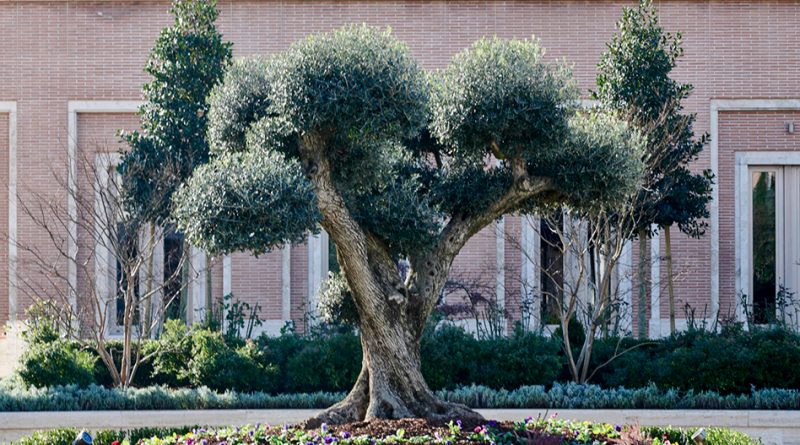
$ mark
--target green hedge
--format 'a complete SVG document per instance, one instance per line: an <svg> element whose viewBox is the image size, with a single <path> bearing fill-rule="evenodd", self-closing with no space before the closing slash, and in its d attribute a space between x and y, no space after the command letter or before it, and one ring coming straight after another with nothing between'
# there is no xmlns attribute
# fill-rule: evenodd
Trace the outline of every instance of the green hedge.
<svg viewBox="0 0 800 445"><path fill-rule="evenodd" d="M358 375L361 363L360 340L350 331L332 331L305 336L289 333L276 337L261 336L254 341L225 341L219 333L197 328L191 329L177 323L169 323L160 340L148 342L144 347L149 351L159 346L165 353L140 368L134 386L205 387L220 391L283 393L304 392L340 392L349 390ZM800 374L794 368L800 361L800 336L788 330L769 329L746 332L739 329L726 329L719 333L692 331L662 340L644 342L629 338L597 339L592 360L596 366L607 361L619 350L632 349L598 371L590 382L606 388L644 388L651 384L683 391L716 391L722 394L750 394L752 388L800 389ZM422 371L432 390L452 389L465 385L481 385L496 389L551 384L570 380L560 341L529 333L515 333L505 338L479 340L459 328L445 326L426 332L421 343ZM76 344L50 338L47 342L34 342L21 364L20 373L26 385L38 386L75 384L85 386L90 383L110 385L110 378L104 367L89 351L80 349Z"/></svg>
<svg viewBox="0 0 800 445"><path fill-rule="evenodd" d="M724 395L713 392L683 392L675 390L661 390L653 385L644 388L632 389L619 388L604 389L596 385L557 384L548 389L543 386L525 386L511 391L480 386L471 386L435 392L440 398L478 408L623 409L776 409L793 410L800 409L800 390L773 389L753 390L748 394ZM345 393L316 392L273 395L261 392L241 393L230 391L219 393L206 388L192 389L172 389L160 386L137 389L111 389L95 385L83 388L74 385L60 387L23 389L12 385L2 385L0 389L0 412L37 411L138 410L249 409L317 409L330 406L344 397Z"/></svg>

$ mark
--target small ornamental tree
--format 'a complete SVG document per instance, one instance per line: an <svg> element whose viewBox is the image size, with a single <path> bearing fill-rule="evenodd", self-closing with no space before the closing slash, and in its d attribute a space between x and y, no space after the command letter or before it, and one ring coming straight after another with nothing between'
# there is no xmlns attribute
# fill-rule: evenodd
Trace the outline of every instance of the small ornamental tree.
<svg viewBox="0 0 800 445"><path fill-rule="evenodd" d="M152 223L150 237L155 237L155 226L171 221L172 200L173 192L189 178L196 167L209 161L209 151L206 135L208 105L206 99L212 89L221 79L232 58L231 43L224 42L214 23L219 14L214 0L175 0L170 11L175 17L174 24L162 30L150 54L145 70L153 79L142 87L146 101L139 110L142 131L122 134L123 140L132 148L124 156L118 168L122 178L123 201L127 211L144 221ZM147 288L152 288L152 263L148 268ZM150 319L151 309L148 305L145 318Z"/></svg>
<svg viewBox="0 0 800 445"><path fill-rule="evenodd" d="M538 40L483 39L456 56L446 70L428 76L392 34L362 26L311 36L270 58L236 61L210 99L209 132L215 160L199 168L177 198L176 217L192 241L215 253L246 249L259 254L324 228L337 247L337 258L357 310L363 353L362 370L349 396L310 421L339 423L364 419L419 417L442 419L480 417L466 407L437 400L420 373L420 339L427 321L445 284L454 258L472 236L507 213L530 213L541 207L560 205L590 208L625 200L638 188L641 144L637 133L610 116L576 113L577 90L566 67L545 62ZM402 276L397 261L407 258L410 271Z"/></svg>
<svg viewBox="0 0 800 445"><path fill-rule="evenodd" d="M673 80L669 75L683 53L680 33L672 34L666 32L659 26L657 12L649 0L644 0L635 8L624 8L622 17L617 24L618 31L607 46L609 50L601 56L595 97L648 138L644 157L645 169L644 184L634 201L636 208L635 216L640 244L639 262L638 321L638 335L643 338L647 336L646 325L645 269L646 259L645 240L650 234L650 224L663 228L665 234L671 332L675 333L675 317L671 253L670 227L676 223L682 232L694 237L702 236L706 226L704 219L709 216L707 206L711 199L712 173L708 170L698 173L691 172L687 165L696 159L708 140L706 133L698 139L694 138L693 126L696 114L683 114L682 101L691 94L693 87Z"/></svg>

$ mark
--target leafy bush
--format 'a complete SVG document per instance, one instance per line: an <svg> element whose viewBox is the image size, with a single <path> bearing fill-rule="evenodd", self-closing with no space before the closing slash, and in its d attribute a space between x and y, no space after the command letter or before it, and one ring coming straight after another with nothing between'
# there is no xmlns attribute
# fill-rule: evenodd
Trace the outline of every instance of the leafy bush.
<svg viewBox="0 0 800 445"><path fill-rule="evenodd" d="M66 385L75 384L81 386L86 386L95 382L95 366L97 359L95 355L88 351L83 350L74 343L59 339L45 343L31 343L21 357L18 373L26 385L39 387L54 385Z"/></svg>
<svg viewBox="0 0 800 445"><path fill-rule="evenodd" d="M434 331L430 326L421 340L421 370L426 381L432 389L451 388L455 386L455 382L478 383L473 380L476 373L478 340L461 329L450 325L446 325Z"/></svg>
<svg viewBox="0 0 800 445"><path fill-rule="evenodd" d="M191 356L192 344L192 338L189 333L189 328L182 322L178 320L169 320L164 323L163 331L158 342L163 351L153 359L153 372L151 376L154 383L175 387L185 386L190 383L186 370L188 360Z"/></svg>
<svg viewBox="0 0 800 445"><path fill-rule="evenodd" d="M735 327L728 327L716 334L700 330L691 330L663 340L648 342L614 360L594 381L606 387L622 386L631 387L643 387L653 382L660 387L700 391L718 391L724 394L745 394L754 386L758 388L780 387L785 388L800 388L800 376L795 370L795 363L800 362L800 335L784 329L757 329L747 332ZM593 359L598 365L611 357L618 341L598 341ZM625 338L618 349L624 350L642 342Z"/></svg>
<svg viewBox="0 0 800 445"><path fill-rule="evenodd" d="M304 348L289 359L286 366L288 378L287 390L297 392L308 392L330 390L336 391L347 390L354 384L361 369L362 361L362 354L360 341L358 337L352 334L336 334L322 340L307 342Z"/></svg>
<svg viewBox="0 0 800 445"><path fill-rule="evenodd" d="M191 337L192 345L190 359L185 367L184 373L188 376L188 380L192 385L197 387L205 385L213 389L221 391L227 389L246 391L260 390L265 387L265 383L271 380L270 376L253 358L251 348L232 349L226 345L220 333L203 330L193 331Z"/></svg>
<svg viewBox="0 0 800 445"><path fill-rule="evenodd" d="M263 335L252 341L224 338L218 333L199 327L189 328L177 320L166 323L160 339L144 341L144 353L159 352L152 361L143 363L136 375L135 386L162 385L173 388L206 386L215 390L260 391L275 393L324 391L333 392L348 391L356 378L361 367L361 349L358 335L348 326L318 329L304 336L288 330L276 338ZM666 339L652 341L629 338L598 339L595 343L591 367L601 367L589 381L605 388L673 388L683 392L694 391L697 395L712 390L722 394L751 394L751 388L783 388L800 389L800 373L795 372L795 364L800 362L800 334L780 329L758 329L747 332L737 328L727 328L716 334L695 329ZM421 341L422 373L433 390L451 389L472 384L498 389L510 389L533 385L549 385L570 380L559 338L548 338L529 333L515 332L506 338L478 339L458 327L446 324L435 328L429 325ZM29 340L29 347L20 364L19 371L25 385L41 386L96 383L111 386L110 376L94 352L77 343L63 340L41 324ZM109 347L112 352L122 347L112 342ZM580 329L571 329L571 333L580 333Z"/></svg>

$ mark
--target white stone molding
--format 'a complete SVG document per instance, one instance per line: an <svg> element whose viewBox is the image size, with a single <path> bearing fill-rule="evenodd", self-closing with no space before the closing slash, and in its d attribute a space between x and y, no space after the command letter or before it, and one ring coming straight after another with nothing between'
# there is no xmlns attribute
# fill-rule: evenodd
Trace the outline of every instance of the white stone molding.
<svg viewBox="0 0 800 445"><path fill-rule="evenodd" d="M661 287L660 278L660 265L661 261L660 250L660 231L658 225L652 224L650 230L653 235L650 239L650 287L651 297L650 308L651 312L649 333L650 338L660 338L659 332L661 319L660 302ZM639 242L645 242L643 239Z"/></svg>
<svg viewBox="0 0 800 445"><path fill-rule="evenodd" d="M316 315L317 293L324 279L324 275L327 274L327 270L323 270L323 256L323 247L327 247L327 243L323 246L323 232L318 234L310 235L307 242L308 248L308 263L307 280L308 286L306 311L310 314ZM324 240L327 241L327 235Z"/></svg>
<svg viewBox="0 0 800 445"><path fill-rule="evenodd" d="M8 309L8 320L12 323L16 322L18 315L17 276L17 263L18 259L17 240L17 107L15 101L2 101L0 105L0 114L8 114L8 221Z"/></svg>
<svg viewBox="0 0 800 445"><path fill-rule="evenodd" d="M537 228L540 224L540 219L534 216L526 215L521 218L521 294L523 298L533 298L529 311L527 323L530 329L535 329L539 327L539 322L541 310L541 300L540 295L536 294L540 291L540 277L537 273L538 269L534 260L539 257L541 248L541 242Z"/></svg>
<svg viewBox="0 0 800 445"><path fill-rule="evenodd" d="M501 217L495 224L495 253L496 257L495 272L495 302L498 309L505 310L505 243L505 217ZM502 322L503 334L507 334L508 325L504 316Z"/></svg>
<svg viewBox="0 0 800 445"><path fill-rule="evenodd" d="M760 151L750 151L746 152L737 152L735 160L735 195L735 288L737 293L736 306L736 320L746 323L745 308L738 296L739 292L743 292L748 297L748 303L752 302L751 288L752 284L752 260L751 256L752 240L750 231L752 214L751 180L750 167L757 166L773 166L777 167L790 166L800 166L800 152L778 151L774 152ZM779 227L783 224L783 218L779 216L777 223ZM780 257L782 244L780 242L776 252ZM779 200L782 187L779 183L778 198ZM784 262L779 258L776 263ZM777 181L782 182L780 176ZM784 193L789 192L784 189Z"/></svg>
<svg viewBox="0 0 800 445"><path fill-rule="evenodd" d="M77 145L78 135L77 120L79 113L135 113L143 103L139 101L68 101L67 149L68 153L68 191L67 195L68 215L68 247L68 298L73 310L77 310L77 297L76 293L78 276L77 267L78 246L77 241L78 233L77 218L77 205L75 198L77 191Z"/></svg>
<svg viewBox="0 0 800 445"><path fill-rule="evenodd" d="M285 322L291 321L291 244L286 243L281 250L281 275L282 319Z"/></svg>
<svg viewBox="0 0 800 445"><path fill-rule="evenodd" d="M727 111L765 111L800 110L800 99L734 99L730 100L710 100L710 147L711 169L715 176L719 177L719 113ZM715 182L712 188L712 198L710 212L711 258L711 318L715 320L719 318L719 287L720 283L719 258L719 201L718 181ZM738 255L740 250L738 243L736 249ZM739 201L738 196L736 202L738 206Z"/></svg>

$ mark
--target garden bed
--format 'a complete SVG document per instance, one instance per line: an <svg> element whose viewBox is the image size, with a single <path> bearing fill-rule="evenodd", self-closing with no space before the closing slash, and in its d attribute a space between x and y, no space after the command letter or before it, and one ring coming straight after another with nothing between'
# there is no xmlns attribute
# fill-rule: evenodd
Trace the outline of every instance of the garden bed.
<svg viewBox="0 0 800 445"><path fill-rule="evenodd" d="M235 444L303 445L330 444L350 445L383 444L487 444L506 445L525 444L548 445L694 445L691 436L696 430L667 427L640 427L634 423L623 426L609 423L567 420L555 415L550 415L516 421L489 421L477 424L466 424L456 420L448 422L434 422L418 419L360 422L336 426L323 426L313 429L262 424L239 427L130 430L126 431L100 431L95 434L95 445L125 444L156 445L212 445ZM758 441L740 432L722 428L706 428L706 440L709 445L757 445ZM72 429L62 429L32 435L15 442L20 445L68 445L79 431Z"/></svg>

